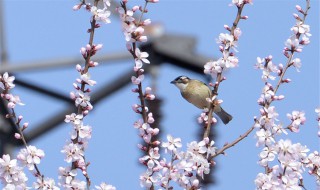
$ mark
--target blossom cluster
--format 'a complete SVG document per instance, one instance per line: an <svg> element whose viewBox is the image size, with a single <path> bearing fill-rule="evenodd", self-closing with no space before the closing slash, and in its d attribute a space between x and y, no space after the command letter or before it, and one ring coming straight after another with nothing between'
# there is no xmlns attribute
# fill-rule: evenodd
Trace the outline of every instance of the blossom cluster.
<svg viewBox="0 0 320 190"><path fill-rule="evenodd" d="M124 35L127 49L133 57L135 63L132 69L135 71L135 75L131 77L132 84L137 86L132 91L133 93L137 93L140 100L140 104L134 104L132 108L134 112L141 115L142 119L140 119L134 123L134 127L139 130L139 135L142 139L144 143L137 146L143 151L145 155L139 159L141 163L147 166L147 172L159 164L158 159L160 158L159 149L160 142L156 138L159 132L159 129L151 126L154 122L153 114L149 110L146 104L146 99L151 101L155 99L155 95L153 93L151 88L147 87L143 91L142 83L144 79L144 74L143 63L151 64L148 59L149 55L147 52L142 52L137 46L139 42L147 42L147 37L144 33L144 27L150 24L152 20L148 19L141 21L142 15L147 12L146 7L148 3L155 3L158 1L146 1L144 7L140 6L133 6L130 10L127 6L127 0L125 0L120 2L121 6L116 9L118 13L122 24L122 31ZM154 186L153 182L148 180L153 178L153 172L148 172L141 176L140 175L141 184L144 184L149 187ZM133 14L137 12L141 13L140 19L136 19Z"/></svg>
<svg viewBox="0 0 320 190"><path fill-rule="evenodd" d="M122 31L125 37L126 42L126 46L128 50L133 56L135 60L135 64L134 69L138 74L138 76L133 76L131 81L135 84L139 84L142 80L143 81L144 76L143 75L144 70L142 69L143 63L145 63L149 64L151 62L147 59L149 55L147 52L143 52L137 47L136 46L136 42L145 42L147 41L147 37L144 33L144 27L152 23L150 19L143 20L145 21L138 20L134 17L134 13L138 11L140 11L142 15L144 13L148 11L140 6L134 6L130 9L128 9L126 5L128 1L121 1L122 6L117 8L117 11L119 15L122 25Z"/></svg>
<svg viewBox="0 0 320 190"><path fill-rule="evenodd" d="M140 176L141 185L148 188L154 185L161 187L165 189L171 189L170 181L174 181L180 186L185 189L200 189L200 182L197 176L199 176L203 178L204 174L209 174L210 168L216 163L208 161L210 157L216 153L216 148L212 145L214 145L214 141L209 141L209 138L205 138L205 139L199 142L193 141L187 145L187 151L181 151L182 144L180 138L175 138L170 135L167 135L167 142L162 142L162 147L165 148L165 151L170 153L171 159L168 160L164 158L160 159L159 148L157 147L149 150L149 156L145 156L139 160L144 163L148 166L148 170Z"/></svg>
<svg viewBox="0 0 320 190"><path fill-rule="evenodd" d="M102 7L100 7L97 5L92 5L89 3L85 3L85 1L81 1L79 4L75 5L74 4L73 10L76 10L74 11L81 9L81 7L83 7L87 10L90 11L93 16L93 19L97 21L100 21L107 24L111 22L109 18L111 14L111 11L107 8L111 6L110 1L111 0L103 0L102 3Z"/></svg>
<svg viewBox="0 0 320 190"><path fill-rule="evenodd" d="M229 32L225 33L220 33L218 39L216 40L219 45L219 49L222 54L222 56L216 60L212 60L206 63L204 67L204 73L212 76L212 78L217 78L219 74L221 76L222 72L230 68L233 68L237 66L239 61L235 54L237 51L236 46L237 48L237 42L242 33L240 29L241 28L235 27L238 25L236 24L231 29L228 25L224 25L224 28ZM241 16L241 11L239 11L240 7L244 8L242 7L246 4L251 3L253 2L250 0L232 0L232 5L234 5L238 7L238 15L240 19L244 19L244 20L248 19L248 16ZM219 83L222 81L216 81ZM239 22L239 19L238 21L235 22Z"/></svg>
<svg viewBox="0 0 320 190"><path fill-rule="evenodd" d="M66 116L64 121L72 125L71 137L69 141L68 140L61 151L65 156L65 161L71 165L71 166L59 168L59 185L66 189L87 189L90 185L90 180L87 171L88 163L85 159L85 151L87 147L89 139L91 139L92 127L89 125L84 124L84 117L86 117L93 108L90 96L91 89L89 88L96 85L96 81L92 79L88 69L98 66L98 63L91 60L91 59L98 51L102 49L102 44L93 44L93 38L90 38L90 42L84 47L80 48L80 52L85 62L84 67L77 63L76 70L79 74L79 76L73 84L75 91L70 92L70 96L78 110L77 113L72 113ZM73 9L78 10L83 7L92 13L91 28L87 31L92 34L95 29L100 27L100 25L95 23L100 21L106 23L110 23L110 12L108 8L110 5L110 0L102 0L102 8L98 6L99 1L95 1L93 5L81 0L80 4L74 6ZM96 186L97 189L102 189L111 190L115 189L113 186L103 183L99 186ZM87 181L82 181L76 178L79 169Z"/></svg>
<svg viewBox="0 0 320 190"><path fill-rule="evenodd" d="M220 33L218 39L216 40L219 45L219 49L222 54L222 56L216 60L214 62L213 60L206 63L204 67L204 73L212 76L212 78L217 78L217 75L221 75L223 71L227 70L227 69L236 67L237 66L239 61L235 54L237 51L236 46L237 48L237 42L242 33L240 29L241 28L237 28L237 24L239 21L238 19L237 22L231 29L227 24L223 27L229 32L225 33ZM242 16L240 10L244 5L248 4L252 4L252 0L232 0L232 4L230 5L234 5L237 6L238 10L238 16L239 18L244 20L248 19L248 16ZM216 81L219 83L222 81Z"/></svg>
<svg viewBox="0 0 320 190"><path fill-rule="evenodd" d="M219 38L217 41L218 44L220 44L219 48L223 56L214 61L212 60L206 63L204 67L204 73L210 75L214 78L217 78L217 75L230 68L233 68L237 66L239 61L234 52L230 52L230 49L234 49L234 51L236 46L237 48L237 41L241 33L240 29L238 28L235 30L239 32L232 34L234 35L227 33L220 33ZM230 30L228 26L225 26L229 29Z"/></svg>
<svg viewBox="0 0 320 190"><path fill-rule="evenodd" d="M284 95L276 95L277 91L281 84L290 82L292 80L284 78L285 73L289 67L295 67L298 72L301 65L301 59L293 57L295 53L300 53L303 47L309 43L310 27L304 23L304 19L301 19L297 14L293 14L297 24L291 28L293 35L285 42L285 46L283 50L283 54L288 60L285 66L281 64L275 65L272 61L272 55L262 58L258 57L255 68L262 70L262 79L265 83L261 94L257 102L261 106L260 111L260 116L255 119L256 135L257 141L256 146L263 147L259 155L259 165L264 168L265 173L259 173L256 178L255 182L257 189L300 189L304 188L302 174L305 170L305 168L309 168L309 173L316 176L319 184L319 153L316 151L307 155L310 151L307 147L298 143L293 143L288 139L284 140L279 137L283 134L287 135L290 132L298 133L301 126L306 122L305 113L301 111L293 111L287 114L290 123L285 127L278 119L279 115L276 110L276 107L271 105L275 100L284 100ZM305 16L308 14L302 10L300 6L296 6L297 10ZM279 80L274 87L271 82L277 79Z"/></svg>
<svg viewBox="0 0 320 190"><path fill-rule="evenodd" d="M1 159L0 157L0 180L3 185L4 185L4 189L26 189L27 187L26 182L28 179L23 171L23 167L19 166L16 159L11 159L10 156L5 154L4 156L3 154Z"/></svg>
<svg viewBox="0 0 320 190"><path fill-rule="evenodd" d="M15 77L13 76L9 76L8 72L6 72L1 76L0 74L0 84L1 94L1 98L3 98L8 101L7 107L11 109L15 108L16 104L20 105L24 105L21 101L19 96L9 93L9 91L15 87L15 84L13 83L15 79Z"/></svg>
<svg viewBox="0 0 320 190"><path fill-rule="evenodd" d="M224 27L227 32L225 33L220 33L218 38L216 41L219 46L219 50L222 55L216 60L211 60L204 65L204 73L211 76L216 82L212 85L214 87L213 92L213 96L217 95L219 86L222 81L226 80L226 77L223 76L223 71L234 68L238 66L239 60L236 55L237 51L237 43L242 32L241 32L240 28L237 27L240 20L241 19L245 20L248 19L248 16L242 16L242 10L245 5L249 3L252 3L251 0L233 0L231 5L235 5L238 9L237 16L231 28L227 25L224 25ZM205 137L207 136L210 128L208 126L209 121L211 121L210 124L215 123L217 120L213 117L208 115L210 111L205 110L198 119L198 122L206 124L207 129L205 133ZM213 102L214 96L209 102ZM215 106L214 104L213 110Z"/></svg>
<svg viewBox="0 0 320 190"><path fill-rule="evenodd" d="M88 141L91 137L92 127L84 124L83 120L86 115L93 109L93 107L90 101L90 95L91 89L86 86L94 86L96 83L96 81L92 80L88 69L89 68L98 66L98 63L90 60L87 67L81 67L80 64L76 65L76 69L80 76L76 80L73 84L75 91L70 93L70 98L75 101L75 106L78 107L78 113L71 113L70 115L66 115L65 120L66 123L70 123L72 127L71 135L71 139L66 144L63 148L61 152L65 155L65 161L71 164L72 162L75 168L71 168L67 167L66 168L60 167L59 171L59 175L60 185L65 188L78 188L83 189L80 187L86 188L86 182L75 179L77 173L77 169L81 170L83 175L86 176L87 174L87 164L85 160L84 153L88 143ZM92 45L87 44L86 47L81 47L80 52L85 60L89 57L93 56L96 52L102 48L102 44Z"/></svg>
<svg viewBox="0 0 320 190"><path fill-rule="evenodd" d="M25 174L23 170L25 167L29 169L37 179L37 181L33 183L33 188L36 189L58 189L53 179L44 177L36 166L40 164L41 160L45 155L43 150L39 149L34 146L29 146L25 143L26 147L21 149L18 154L16 159L11 159L9 155L3 155L0 159L0 179L5 188L2 189L28 189L26 182L28 179ZM27 122L22 124L22 127L20 124L23 118L22 116L16 116L14 111L15 105L24 105L18 96L14 96L9 92L15 87L14 83L15 76L10 76L7 72L0 76L0 87L2 91L0 96L8 101L7 107L12 111L6 117L15 119L16 126L19 133L15 133L15 138L24 141L23 131L27 128L29 124Z"/></svg>

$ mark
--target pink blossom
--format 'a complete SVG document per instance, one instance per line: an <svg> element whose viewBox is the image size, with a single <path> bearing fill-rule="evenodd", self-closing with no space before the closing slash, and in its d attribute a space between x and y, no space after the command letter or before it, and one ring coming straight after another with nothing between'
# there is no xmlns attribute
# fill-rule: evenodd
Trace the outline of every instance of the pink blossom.
<svg viewBox="0 0 320 190"><path fill-rule="evenodd" d="M86 94L81 91L78 91L78 95L77 93L78 96L75 101L75 105L78 106L80 106L84 108L91 107L92 107L91 103L90 102L90 96Z"/></svg>
<svg viewBox="0 0 320 190"><path fill-rule="evenodd" d="M136 56L135 61L136 65L134 66L137 68L142 68L142 64L143 65L142 63L145 63L149 64L151 62L147 59L149 55L147 52L141 52L139 48L136 48L135 53Z"/></svg>
<svg viewBox="0 0 320 190"><path fill-rule="evenodd" d="M138 85L143 81L144 77L144 75L139 75L138 78L136 76L132 76L131 79L132 83L136 85Z"/></svg>
<svg viewBox="0 0 320 190"><path fill-rule="evenodd" d="M104 9L98 9L97 7L93 6L92 5L90 12L91 10L91 12L94 16L94 17L97 21L101 21L107 24L111 22L109 18L111 14L111 13L107 8L107 7L102 8Z"/></svg>
<svg viewBox="0 0 320 190"><path fill-rule="evenodd" d="M10 155L4 154L0 160L0 177L1 181L4 185L8 184L12 184L12 186L7 186L8 190L11 188L15 189L15 187L24 187L27 185L25 184L28 179L23 171L23 168L22 168L17 165L17 161L16 159L12 159L11 160Z"/></svg>
<svg viewBox="0 0 320 190"><path fill-rule="evenodd" d="M42 189L55 190L59 190L60 188L59 189L56 185L55 187L55 181L53 179L49 178L45 178L39 177L41 176L37 177L37 181L33 183L34 190L35 189Z"/></svg>
<svg viewBox="0 0 320 190"><path fill-rule="evenodd" d="M299 126L304 124L306 120L305 115L305 113L303 112L297 111L293 111L292 114L287 114L287 116L292 122L290 126L289 127L290 130L294 132L298 132L299 130Z"/></svg>
<svg viewBox="0 0 320 190"><path fill-rule="evenodd" d="M270 133L272 132L262 129L260 129L260 130L256 132L256 138L258 138L258 140L256 144L256 146L267 145L272 145L270 144L275 143L275 141L272 134Z"/></svg>
<svg viewBox="0 0 320 190"><path fill-rule="evenodd" d="M222 72L222 68L218 61L211 61L207 62L204 66L204 72L205 74L209 74L213 77L216 77L217 74Z"/></svg>
<svg viewBox="0 0 320 190"><path fill-rule="evenodd" d="M96 81L90 79L91 77L91 75L87 72L88 73L81 74L80 78L82 82L83 82L91 86L94 86L96 83Z"/></svg>
<svg viewBox="0 0 320 190"><path fill-rule="evenodd" d="M9 76L8 72L5 72L2 77L0 74L0 88L4 89L3 90L7 89L11 89L15 87L15 85L13 83L15 79L15 77L13 76Z"/></svg>
<svg viewBox="0 0 320 190"><path fill-rule="evenodd" d="M82 151L82 146L78 144L70 143L68 143L68 144L64 146L62 151L61 152L65 154L65 161L69 163L74 162L72 161L77 161L81 159L82 159L82 158L84 154L83 149Z"/></svg>
<svg viewBox="0 0 320 190"><path fill-rule="evenodd" d="M292 64L296 69L299 73L300 72L299 68L301 67L301 60L299 58L295 58L292 62Z"/></svg>
<svg viewBox="0 0 320 190"><path fill-rule="evenodd" d="M73 179L77 174L77 170L75 169L72 170L68 167L69 168L59 167L59 178L58 176L61 185L65 187L70 187L70 185Z"/></svg>
<svg viewBox="0 0 320 190"><path fill-rule="evenodd" d="M29 145L27 148L21 149L18 155L17 156L18 160L22 162L22 164L23 164L27 166L29 170L34 170L34 166L38 164L40 164L40 160L45 156L44 152L40 149L38 149L34 146Z"/></svg>
<svg viewBox="0 0 320 190"><path fill-rule="evenodd" d="M79 114L72 113L71 115L67 115L65 116L65 120L63 120L67 123L71 122L71 123L75 125L78 125L82 122L83 116L82 114L77 115Z"/></svg>
<svg viewBox="0 0 320 190"><path fill-rule="evenodd" d="M116 190L116 188L114 186L106 184L107 183L102 183L98 186L96 186L94 187L98 190Z"/></svg>
<svg viewBox="0 0 320 190"><path fill-rule="evenodd" d="M288 41L285 42L285 46L287 49L288 50L292 52L297 51L295 52L300 52L302 51L302 47L299 43L299 41L294 34L293 36L286 40Z"/></svg>
<svg viewBox="0 0 320 190"><path fill-rule="evenodd" d="M179 138L174 138L170 135L167 135L167 138L168 142L166 142L162 143L162 147L163 147L168 150L172 151L176 151L176 149L181 147L182 146L181 141L181 139Z"/></svg>

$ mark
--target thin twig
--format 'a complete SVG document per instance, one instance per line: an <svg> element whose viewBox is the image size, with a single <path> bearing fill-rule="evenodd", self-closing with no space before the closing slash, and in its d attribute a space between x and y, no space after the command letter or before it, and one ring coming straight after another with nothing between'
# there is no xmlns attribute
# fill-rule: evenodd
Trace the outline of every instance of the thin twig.
<svg viewBox="0 0 320 190"><path fill-rule="evenodd" d="M209 137L212 124L212 117L214 106L215 105L211 105L209 109L208 116L208 122L206 127L205 130L203 138L205 138ZM230 31L230 35L234 36L234 32L237 27L239 22L241 18L241 14L245 4L244 3L240 5L242 6L236 7L238 8L237 15L233 23L233 25ZM224 71L220 71L222 72L220 73L217 74L216 85L215 83L214 88L212 91L212 96L218 95L218 91L220 84L222 80L222 73ZM226 48L228 49L223 50L228 53L230 51L230 47ZM236 38L235 41L237 40ZM225 52L224 54L226 54Z"/></svg>
<svg viewBox="0 0 320 190"><path fill-rule="evenodd" d="M91 22L91 26L89 30L90 32L89 42L88 43L90 47L93 47L93 43L96 25L96 20L94 16L93 17ZM88 72L92 55L93 51L95 51L94 48L91 48L88 52L87 56L85 60L85 64L82 74L84 74ZM87 170L85 174L83 174L86 179L87 185L87 189L90 189L91 181ZM71 141L75 144L79 143L79 131L77 131L77 137ZM81 87L80 88L82 92L85 92L85 89L86 83L81 83ZM83 109L81 106L78 106L78 110L77 112L78 114L82 114L84 110ZM77 168L77 163L75 160L72 164L71 168L73 169ZM95 0L94 2L94 6L97 6L99 1L100 0ZM85 160L85 156L83 156L84 161L86 162ZM87 165L88 167L88 164Z"/></svg>
<svg viewBox="0 0 320 190"><path fill-rule="evenodd" d="M254 125L253 126L242 135L241 135L235 140L231 143L229 143L225 144L222 148L217 151L216 154L212 155L209 159L212 159L219 155L224 153L224 151L234 146L249 135L254 129L255 128Z"/></svg>

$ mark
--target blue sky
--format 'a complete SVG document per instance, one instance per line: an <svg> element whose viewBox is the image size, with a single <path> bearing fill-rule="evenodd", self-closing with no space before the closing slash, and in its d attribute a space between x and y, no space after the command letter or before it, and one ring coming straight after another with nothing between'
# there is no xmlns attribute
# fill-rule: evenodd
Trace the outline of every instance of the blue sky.
<svg viewBox="0 0 320 190"><path fill-rule="evenodd" d="M219 95L224 101L222 106L235 117L227 126L219 125L213 129L217 134L216 144L221 147L225 142L232 141L252 126L254 116L259 115L259 107L256 102L263 86L260 72L253 68L257 56L264 57L272 54L274 63L285 63L285 58L282 54L284 43L291 34L290 29L295 21L292 15L296 4L305 5L303 0L291 0L269 1L264 0L245 7L244 14L249 16L248 21L241 21L239 26L243 32L238 47L239 66L227 73L228 80L221 84ZM17 64L27 61L71 57L80 57L79 49L88 42L89 14L84 11L73 12L71 7L79 1L3 0L6 37L10 62ZM104 181L113 185L120 189L139 189L139 175L146 169L138 164L139 151L136 144L141 141L132 125L137 118L136 114L132 112L131 105L137 102L136 95L130 92L133 85L129 84L94 107L94 111L85 120L85 124L93 126L93 134L85 157L91 162L89 173L94 185ZM151 4L147 15L152 21L162 23L165 27L167 34L173 34L193 36L197 38L196 52L212 58L220 56L215 40L221 32L225 32L223 24L231 26L236 14L236 7L228 7L229 1L191 0L185 1L173 0L160 0L159 4ZM299 73L292 69L287 73L292 83L281 86L279 93L285 95L286 99L275 103L283 123L289 123L285 115L296 109L306 111L307 121L299 133L284 137L306 145L312 150L319 150L319 138L317 138L317 125L314 110L319 105L319 1L313 0L311 4L311 10L306 22L311 25L311 44L305 47L302 53L297 55L303 62ZM204 75L200 75L164 63L160 69L157 96L164 100L162 109L163 119L162 124L163 138L168 134L181 138L185 147L186 143L196 139L200 129L196 122L196 117L200 114L199 110L181 98L179 91L169 82L179 75L187 75L191 78L203 79ZM257 165L259 149L255 147L255 140L252 132L246 139L227 151L225 156L219 156L216 160L217 165L215 169L216 185L209 189L254 189L254 179L263 169ZM46 176L57 178L58 167L67 165L63 160L63 156L60 151L69 135L70 129L68 125L62 124L55 130L31 143L46 151L46 156L39 167ZM18 87L14 91L27 105L16 110L30 123L29 131L34 126L63 108L65 104L33 93ZM73 67L55 69L19 72L19 77L36 84L42 85L68 96L77 75ZM118 19L112 16L112 24L102 26L96 33L95 42L105 44L101 53L126 52L125 43ZM121 61L113 63L104 64L92 70L91 74L98 84L93 90L97 89L113 78L126 72L133 67L133 61ZM306 175L305 182L306 189L315 189L314 178ZM148 77L143 86L151 84ZM143 1L136 1L131 4L142 4Z"/></svg>

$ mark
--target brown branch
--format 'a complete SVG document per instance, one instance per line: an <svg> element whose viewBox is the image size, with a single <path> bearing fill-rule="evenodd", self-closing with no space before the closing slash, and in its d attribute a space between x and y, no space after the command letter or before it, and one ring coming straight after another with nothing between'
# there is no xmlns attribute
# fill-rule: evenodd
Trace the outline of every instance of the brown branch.
<svg viewBox="0 0 320 190"><path fill-rule="evenodd" d="M83 71L80 73L84 74L88 72L92 55L95 50L93 47L93 41L95 32L96 24L96 20L94 16L93 17L91 23L91 28L89 29L90 35L88 44L90 45L91 49L88 51L87 56L85 59L85 65ZM91 182L90 178L88 174L87 168L88 164L86 164L86 172L87 173L83 174L86 180L87 184L87 189L90 189ZM77 135L75 139L71 140L74 144L78 144L79 142L79 133L77 130ZM81 88L79 89L83 92L85 92L85 89L86 83L81 83ZM71 167L72 169L76 169L77 167L77 161L73 161ZM82 114L84 110L83 109L81 106L78 106L78 110L77 112L78 114ZM94 6L97 6L99 1L100 0L95 0L94 2ZM84 161L86 162L85 156L83 156ZM84 1L83 2L84 4Z"/></svg>
<svg viewBox="0 0 320 190"><path fill-rule="evenodd" d="M15 112L13 108L11 108L11 113L12 111L11 117L14 118L15 122L14 121L15 125L15 126L18 131L20 135L20 138L24 145L27 150L28 150L28 146L29 146L26 141L24 136L23 131L24 130L23 127L20 126L20 121L17 117ZM36 171L35 176L38 177L36 176L41 176L41 179L43 183L44 176L40 171L40 170L36 164L33 164Z"/></svg>
<svg viewBox="0 0 320 190"><path fill-rule="evenodd" d="M214 106L215 105L211 105L209 109L208 116L208 121L204 134L203 138L205 138L209 137L212 124L212 117ZM238 25L241 18L241 14L245 4L244 3L240 5L242 6L236 7L238 8L237 15L233 23L233 25L230 31L230 35L234 36L234 32ZM212 91L212 96L218 95L218 91L220 84L222 80L222 73L224 71L220 71L222 72L220 73L217 74L216 85L215 83L214 88ZM223 51L229 53L230 49L230 47L229 47ZM234 40L237 41L237 39Z"/></svg>
<svg viewBox="0 0 320 190"><path fill-rule="evenodd" d="M242 135L241 135L235 140L231 143L229 143L225 144L222 148L217 151L216 154L212 155L209 159L212 159L221 154L224 154L224 151L234 146L249 135L254 129L255 128L254 125L253 126Z"/></svg>
<svg viewBox="0 0 320 190"><path fill-rule="evenodd" d="M208 113L208 123L205 129L205 131L203 137L204 138L206 138L210 136L210 132L212 124L213 107L214 106L211 106Z"/></svg>

